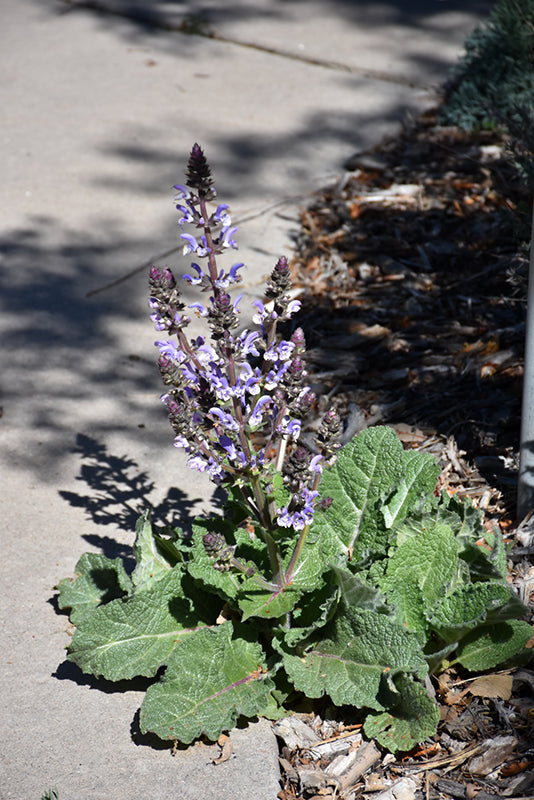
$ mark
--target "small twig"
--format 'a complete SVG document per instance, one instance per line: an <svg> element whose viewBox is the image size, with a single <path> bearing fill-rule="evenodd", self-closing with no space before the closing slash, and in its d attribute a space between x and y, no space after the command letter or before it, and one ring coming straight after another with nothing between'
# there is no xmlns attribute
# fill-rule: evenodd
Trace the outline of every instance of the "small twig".
<svg viewBox="0 0 534 800"><path fill-rule="evenodd" d="M427 770L431 770L439 767L456 766L464 761L472 755L483 750L487 744L484 743L478 743L471 746L458 753L442 758L433 760L417 766L411 767L407 767L405 770L407 774L415 774Z"/></svg>
<svg viewBox="0 0 534 800"><path fill-rule="evenodd" d="M340 733L326 739L322 739L309 746L307 749L312 749L319 746L342 739L347 738L354 735L356 731L362 728L362 723L358 723L350 726L346 726L346 730L342 733Z"/></svg>

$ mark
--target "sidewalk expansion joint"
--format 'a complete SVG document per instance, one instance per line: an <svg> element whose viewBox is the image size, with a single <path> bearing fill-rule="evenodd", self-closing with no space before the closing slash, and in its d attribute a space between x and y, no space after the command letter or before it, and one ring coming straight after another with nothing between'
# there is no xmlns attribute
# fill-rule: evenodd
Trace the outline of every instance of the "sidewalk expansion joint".
<svg viewBox="0 0 534 800"><path fill-rule="evenodd" d="M153 28L216 41L231 45L250 49L317 67L357 75L366 79L396 84L419 91L435 92L438 87L434 85L418 82L405 75L359 67L315 56L309 56L270 46L226 37L209 29L205 22L196 16L185 17L180 23L173 23L159 17L156 12L151 12L136 6L124 9L116 8L109 8L105 0L62 0L68 11L76 9L95 10L113 16L117 16L142 23Z"/></svg>

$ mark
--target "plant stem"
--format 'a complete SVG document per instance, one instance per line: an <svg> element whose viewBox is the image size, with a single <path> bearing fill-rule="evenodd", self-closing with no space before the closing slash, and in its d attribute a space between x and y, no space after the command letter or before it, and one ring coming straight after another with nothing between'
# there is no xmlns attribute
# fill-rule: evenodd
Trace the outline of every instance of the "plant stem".
<svg viewBox="0 0 534 800"><path fill-rule="evenodd" d="M285 571L284 581L287 585L290 583L308 534L310 526L308 523L301 532L292 554L286 570ZM317 473L313 482L312 491L316 490L319 484L321 474Z"/></svg>

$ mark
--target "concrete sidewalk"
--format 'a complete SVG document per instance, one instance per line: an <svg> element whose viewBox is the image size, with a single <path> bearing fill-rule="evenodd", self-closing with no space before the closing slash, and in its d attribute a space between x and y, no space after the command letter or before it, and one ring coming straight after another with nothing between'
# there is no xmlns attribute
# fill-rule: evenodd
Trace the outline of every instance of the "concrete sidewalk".
<svg viewBox="0 0 534 800"><path fill-rule="evenodd" d="M188 152L196 140L204 147L213 169L220 200L230 202L235 220L242 220L239 258L248 264L245 288L250 300L280 254L289 251L300 205L312 191L340 173L347 158L395 131L406 112L415 113L434 102L434 88L446 78L465 37L493 4L475 1L252 0L188 2L2 0L0 95L4 118L0 138L3 167L1 235L3 418L0 458L5 582L0 602L4 644L1 676L2 764L0 798L31 800L56 785L61 800L200 800L204 798L274 800L279 789L276 745L267 722L253 723L233 733L235 757L215 768L210 762L215 748L200 744L171 756L168 748L153 749L129 732L142 698L141 687L117 687L84 677L63 659L69 624L53 610L53 585L70 574L84 550L128 556L136 517L149 499L161 517L175 522L208 506L213 488L184 469L159 400L160 387L147 308L146 270L136 270L152 260L188 271L177 244L172 185L182 181Z"/></svg>

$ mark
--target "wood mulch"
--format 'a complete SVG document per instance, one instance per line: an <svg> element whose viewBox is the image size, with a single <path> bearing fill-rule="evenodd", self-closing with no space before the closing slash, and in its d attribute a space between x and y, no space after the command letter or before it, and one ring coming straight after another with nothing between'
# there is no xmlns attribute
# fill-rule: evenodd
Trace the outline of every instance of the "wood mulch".
<svg viewBox="0 0 534 800"><path fill-rule="evenodd" d="M324 406L336 405L346 421L345 440L371 424L392 424L406 447L432 452L442 467L441 484L447 491L470 497L484 511L488 526L499 524L508 541L519 543L510 558L510 579L527 603L534 601L534 575L531 526L518 527L515 515L528 263L529 199L511 165L506 138L500 132L467 133L439 126L435 112L427 112L401 134L367 153L355 156L342 180L318 193L302 212L292 269L302 309L298 319L307 336L309 380ZM525 669L494 672L479 685L473 676L451 672L441 675L434 685L443 719L437 737L399 759L379 752L372 742L363 746L357 727L306 715L300 719L316 742L281 737L284 786L279 798L374 798L378 800L436 800L440 798L534 798L534 671ZM324 741L344 744L326 753Z"/></svg>

